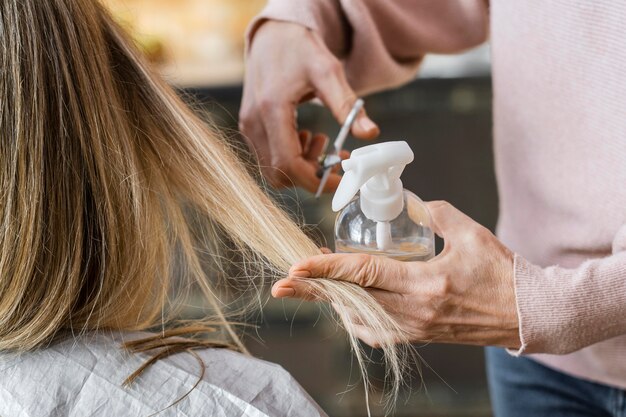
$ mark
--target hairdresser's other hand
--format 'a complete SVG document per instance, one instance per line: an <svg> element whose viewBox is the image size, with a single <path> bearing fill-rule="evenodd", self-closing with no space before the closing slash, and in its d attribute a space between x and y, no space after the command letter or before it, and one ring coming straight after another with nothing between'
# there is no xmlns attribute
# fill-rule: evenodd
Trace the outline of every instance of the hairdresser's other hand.
<svg viewBox="0 0 626 417"><path fill-rule="evenodd" d="M330 109L339 123L343 124L357 97L348 83L341 63L327 48L319 35L301 25L286 22L266 21L254 35L247 59L243 98L240 115L240 130L257 152L264 174L274 187L289 186L294 184L315 192L320 181L316 174L319 164L305 157L297 132L296 119L296 107L304 101L317 97ZM358 138L371 139L379 134L378 128L362 110L352 129L352 134ZM338 186L340 175L332 174L325 191L332 191Z"/></svg>
<svg viewBox="0 0 626 417"><path fill-rule="evenodd" d="M277 282L272 289L273 296L289 296L306 299L315 299L307 285L300 277L323 277L351 282L366 288L397 321L413 342L431 341L435 342L498 346L512 348L520 347L519 328L513 279L513 254L492 233L446 202L427 203L433 218L435 232L445 240L444 250L430 262L402 262L383 257L357 254L335 254L314 256L292 266L289 278ZM378 342L369 328L360 325L356 313L350 320L355 324L356 336L371 346L378 347Z"/></svg>

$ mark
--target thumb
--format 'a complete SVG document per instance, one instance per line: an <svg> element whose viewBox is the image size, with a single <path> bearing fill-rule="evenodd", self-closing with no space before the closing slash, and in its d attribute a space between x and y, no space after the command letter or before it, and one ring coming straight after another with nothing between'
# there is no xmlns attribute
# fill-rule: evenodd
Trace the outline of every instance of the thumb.
<svg viewBox="0 0 626 417"><path fill-rule="evenodd" d="M325 69L312 76L312 82L318 96L322 101L330 110L335 118L340 124L344 123L353 106L357 99L357 96L347 81L343 65L334 57L330 57L327 64L324 64ZM353 135L361 139L373 139L379 135L380 129L367 115L366 111L362 109L357 116L351 131Z"/></svg>
<svg viewBox="0 0 626 417"><path fill-rule="evenodd" d="M330 254L314 256L293 265L289 272L289 279L306 278L324 278L350 282L365 288L375 288L393 292L405 292L408 285L407 263L396 261L386 257L360 254Z"/></svg>
<svg viewBox="0 0 626 417"><path fill-rule="evenodd" d="M470 226L475 225L475 221L446 201L434 201L425 203L432 217L432 228L435 233L444 239L466 232Z"/></svg>

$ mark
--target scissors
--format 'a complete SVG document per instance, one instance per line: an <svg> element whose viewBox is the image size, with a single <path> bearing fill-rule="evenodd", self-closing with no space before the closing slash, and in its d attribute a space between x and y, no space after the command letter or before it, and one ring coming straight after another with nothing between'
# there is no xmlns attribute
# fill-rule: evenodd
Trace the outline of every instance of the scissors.
<svg viewBox="0 0 626 417"><path fill-rule="evenodd" d="M335 166L341 162L340 152L342 149L345 141L358 114L363 107L364 103L363 99L357 99L353 106L333 144L333 149L327 152L320 163L323 171L320 184L315 195L316 198L319 198L323 190L333 168Z"/></svg>

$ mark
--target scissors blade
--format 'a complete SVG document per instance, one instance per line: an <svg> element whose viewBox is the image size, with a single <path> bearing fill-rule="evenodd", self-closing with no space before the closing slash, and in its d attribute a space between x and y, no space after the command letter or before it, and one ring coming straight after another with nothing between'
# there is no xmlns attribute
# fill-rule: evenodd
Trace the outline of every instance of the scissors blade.
<svg viewBox="0 0 626 417"><path fill-rule="evenodd" d="M364 101L361 99L357 99L345 121L333 145L334 149L327 154L323 164L324 172L316 193L316 198L319 198L323 191L332 170L332 167L341 161L339 154L354 122L358 114L364 105Z"/></svg>
<svg viewBox="0 0 626 417"><path fill-rule="evenodd" d="M315 198L319 198L321 195L324 189L326 182L327 182L333 167L329 167L324 170L324 171L320 184L315 195Z"/></svg>

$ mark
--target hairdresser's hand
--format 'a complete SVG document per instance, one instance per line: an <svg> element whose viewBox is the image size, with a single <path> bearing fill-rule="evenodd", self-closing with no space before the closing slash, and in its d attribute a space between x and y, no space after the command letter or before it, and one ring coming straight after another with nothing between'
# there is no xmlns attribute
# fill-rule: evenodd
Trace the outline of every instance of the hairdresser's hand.
<svg viewBox="0 0 626 417"><path fill-rule="evenodd" d="M317 97L330 109L339 123L343 124L357 97L347 82L341 63L328 49L316 33L300 25L285 22L267 21L255 33L247 59L243 98L240 115L240 130L257 152L265 175L274 187L297 185L315 192L321 180L315 175L320 164L306 156L298 138L296 119L296 107L304 101ZM362 110L352 129L352 134L358 138L371 139L379 134L378 128ZM325 191L335 190L340 179L339 175L332 174Z"/></svg>
<svg viewBox="0 0 626 417"><path fill-rule="evenodd" d="M315 256L296 264L291 268L289 278L281 280L274 285L272 292L275 297L288 296L305 299L316 299L305 282L297 277L323 277L351 282L366 288L397 321L413 342L426 341L481 345L492 345L513 348L520 346L513 278L513 254L493 234L446 202L430 202L428 206L433 218L435 232L445 239L445 247L441 254L429 262L399 262L384 257L355 254L331 254ZM377 347L378 343L371 330L358 322L358 314L349 319L355 324L357 336L369 345Z"/></svg>

